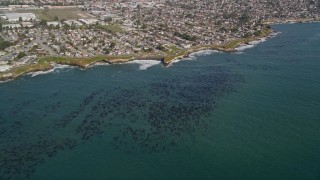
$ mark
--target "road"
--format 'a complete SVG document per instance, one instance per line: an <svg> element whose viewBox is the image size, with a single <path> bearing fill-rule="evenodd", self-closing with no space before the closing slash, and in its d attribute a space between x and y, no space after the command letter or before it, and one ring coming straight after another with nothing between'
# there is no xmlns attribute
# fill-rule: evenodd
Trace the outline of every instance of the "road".
<svg viewBox="0 0 320 180"><path fill-rule="evenodd" d="M40 35L42 34L40 30L38 28L36 31L37 36L36 34L36 37L35 42L42 48L46 51L49 52L50 55L55 56L57 55L57 53L53 51L50 47L42 43L45 41L42 40Z"/></svg>

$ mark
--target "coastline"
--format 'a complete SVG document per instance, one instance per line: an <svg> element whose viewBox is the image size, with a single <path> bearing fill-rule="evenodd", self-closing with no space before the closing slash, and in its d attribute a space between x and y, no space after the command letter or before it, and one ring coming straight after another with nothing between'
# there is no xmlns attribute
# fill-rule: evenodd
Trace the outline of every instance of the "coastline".
<svg viewBox="0 0 320 180"><path fill-rule="evenodd" d="M320 19L295 19L279 20L275 20L269 19L271 20L266 20L265 19L264 24L269 25L285 24L301 23L319 23L320 21Z"/></svg>
<svg viewBox="0 0 320 180"><path fill-rule="evenodd" d="M15 67L7 71L0 72L0 82L4 82L12 80L24 75L36 72L40 72L53 71L55 64L66 65L77 67L81 69L86 69L93 66L98 63L114 64L118 64L127 63L132 61L147 60L155 60L160 61L162 65L166 67L170 65L175 61L181 59L190 57L191 54L196 53L202 51L210 50L229 53L235 52L239 52L238 47L242 45L250 45L251 42L258 41L262 39L272 37L275 32L271 29L264 29L262 34L258 36L233 40L222 45L201 45L192 47L188 49L183 50L176 54L172 55L143 54L134 55L114 56L104 55L106 56L97 56L89 58L79 58L57 57L42 57L38 59L36 64L32 64L21 66Z"/></svg>

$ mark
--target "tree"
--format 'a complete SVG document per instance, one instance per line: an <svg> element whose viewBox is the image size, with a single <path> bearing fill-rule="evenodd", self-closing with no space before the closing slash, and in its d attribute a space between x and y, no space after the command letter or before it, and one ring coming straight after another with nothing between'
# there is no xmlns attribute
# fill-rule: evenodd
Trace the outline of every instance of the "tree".
<svg viewBox="0 0 320 180"><path fill-rule="evenodd" d="M110 23L112 21L112 17L107 17L107 19L106 17L104 21Z"/></svg>
<svg viewBox="0 0 320 180"><path fill-rule="evenodd" d="M59 21L59 19L56 15L54 18L54 21Z"/></svg>
<svg viewBox="0 0 320 180"><path fill-rule="evenodd" d="M51 31L54 27L55 26L51 24L48 26L48 30Z"/></svg>
<svg viewBox="0 0 320 180"><path fill-rule="evenodd" d="M47 26L47 21L45 20L41 20L39 24L42 26Z"/></svg>
<svg viewBox="0 0 320 180"><path fill-rule="evenodd" d="M175 32L174 35L175 35L189 41L196 41L197 37L196 36L192 36L185 33L182 34L178 32Z"/></svg>
<svg viewBox="0 0 320 180"><path fill-rule="evenodd" d="M139 18L136 22L137 26L140 26L141 24L141 22Z"/></svg>
<svg viewBox="0 0 320 180"><path fill-rule="evenodd" d="M244 14L239 18L240 24L244 24L248 22L249 22L250 18L251 17L247 14Z"/></svg>
<svg viewBox="0 0 320 180"><path fill-rule="evenodd" d="M105 52L105 54L110 54L110 50L108 49L106 49Z"/></svg>
<svg viewBox="0 0 320 180"><path fill-rule="evenodd" d="M145 52L153 52L155 50L151 47L147 49L144 49Z"/></svg>
<svg viewBox="0 0 320 180"><path fill-rule="evenodd" d="M262 35L262 31L258 30L259 31L255 31L254 34L255 36L259 36Z"/></svg>
<svg viewBox="0 0 320 180"><path fill-rule="evenodd" d="M252 36L252 34L248 32L249 33L244 34L243 37L244 38L248 38Z"/></svg>
<svg viewBox="0 0 320 180"><path fill-rule="evenodd" d="M70 25L66 24L64 26L65 29L69 29L70 27Z"/></svg>
<svg viewBox="0 0 320 180"><path fill-rule="evenodd" d="M0 23L0 31L2 31L2 23Z"/></svg>
<svg viewBox="0 0 320 180"><path fill-rule="evenodd" d="M116 44L114 41L112 41L109 47L111 49L115 48Z"/></svg>
<svg viewBox="0 0 320 180"><path fill-rule="evenodd" d="M162 51L164 51L166 48L161 44L160 44L155 48Z"/></svg>
<svg viewBox="0 0 320 180"><path fill-rule="evenodd" d="M0 50L3 50L12 45L12 43L8 41L0 41Z"/></svg>
<svg viewBox="0 0 320 180"><path fill-rule="evenodd" d="M17 58L21 59L22 58L26 56L26 53L24 52L19 52L19 55L18 53Z"/></svg>
<svg viewBox="0 0 320 180"><path fill-rule="evenodd" d="M20 18L19 16L19 20L20 22L23 21L21 16Z"/></svg>
<svg viewBox="0 0 320 180"><path fill-rule="evenodd" d="M141 28L144 29L148 28L147 27L146 23L145 25L144 23Z"/></svg>

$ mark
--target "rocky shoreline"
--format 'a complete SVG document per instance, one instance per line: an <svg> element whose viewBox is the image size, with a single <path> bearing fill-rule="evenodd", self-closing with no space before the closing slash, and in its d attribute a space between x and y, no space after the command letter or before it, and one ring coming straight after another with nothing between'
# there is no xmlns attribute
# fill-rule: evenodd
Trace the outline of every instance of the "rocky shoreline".
<svg viewBox="0 0 320 180"><path fill-rule="evenodd" d="M145 55L131 56L115 57L103 56L99 57L95 57L91 59L70 59L62 57L47 57L38 60L37 64L31 65L24 67L19 67L16 69L14 68L10 70L4 72L0 72L0 82L4 82L6 81L13 80L23 75L41 71L43 72L48 71L54 69L54 64L67 65L77 67L81 69L86 69L93 66L98 63L115 64L120 64L125 63L136 60L154 60L161 61L161 64L166 67L170 65L173 61L190 57L190 54L206 50L211 50L229 53L236 52L239 50L235 49L243 44L248 44L254 41L258 41L264 38L268 38L274 36L274 31L270 30L267 33L262 35L262 36L237 40L233 41L226 45L222 46L200 46L191 48L174 55L169 56L155 55Z"/></svg>
<svg viewBox="0 0 320 180"><path fill-rule="evenodd" d="M320 21L319 17L318 19L314 18L315 19L296 19L280 20L268 20L264 22L265 24L272 25L280 24L295 23L319 23Z"/></svg>

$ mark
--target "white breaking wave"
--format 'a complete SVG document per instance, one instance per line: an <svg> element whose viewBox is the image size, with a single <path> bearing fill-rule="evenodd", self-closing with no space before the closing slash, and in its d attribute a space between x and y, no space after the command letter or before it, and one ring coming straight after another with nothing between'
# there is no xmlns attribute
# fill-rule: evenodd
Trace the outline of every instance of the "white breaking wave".
<svg viewBox="0 0 320 180"><path fill-rule="evenodd" d="M262 39L254 41L252 41L248 44L255 45L256 45L266 41L266 38L262 38Z"/></svg>
<svg viewBox="0 0 320 180"><path fill-rule="evenodd" d="M170 66L172 64L177 63L184 59L187 60L192 60L192 58L188 57L190 58L179 58L172 61L171 62L169 65ZM194 59L196 58L195 56Z"/></svg>
<svg viewBox="0 0 320 180"><path fill-rule="evenodd" d="M177 59L171 62L173 64L179 62L183 60L196 60L197 58L197 57L210 55L213 54L218 53L222 53L221 51L213 50L203 50L199 51L192 53L189 54L188 57L182 58Z"/></svg>
<svg viewBox="0 0 320 180"><path fill-rule="evenodd" d="M266 41L268 39L264 38L261 38L261 39L249 42L248 44L241 44L236 48L234 48L238 51L243 51L247 49L252 48L261 43ZM274 36L273 34L269 37L273 37Z"/></svg>
<svg viewBox="0 0 320 180"><path fill-rule="evenodd" d="M32 78L33 77L44 74L48 74L54 72L59 72L56 70L60 69L73 68L73 66L66 65L56 64L52 64L52 65L54 68L47 71L40 71L28 73L29 76L30 74Z"/></svg>
<svg viewBox="0 0 320 180"><path fill-rule="evenodd" d="M40 71L28 73L29 76L30 74L32 78L33 77L44 74L48 74L55 71L53 70L55 69L50 69L52 70L44 71Z"/></svg>
<svg viewBox="0 0 320 180"><path fill-rule="evenodd" d="M250 48L253 48L255 46L252 44L242 44L236 48L234 48L238 51L243 51Z"/></svg>
<svg viewBox="0 0 320 180"><path fill-rule="evenodd" d="M236 48L234 48L238 51L243 51L247 49L252 48L261 43L267 41L267 38L261 38L261 39L249 42L248 44L240 44L240 46ZM276 36L282 32L274 32L270 34L269 37L270 38L272 38Z"/></svg>
<svg viewBox="0 0 320 180"><path fill-rule="evenodd" d="M157 65L161 63L161 61L155 60L134 60L127 63L132 64L139 64L139 69L141 70L145 70L153 66Z"/></svg>
<svg viewBox="0 0 320 180"><path fill-rule="evenodd" d="M172 62L174 63L178 62L182 60L196 60L197 58L198 57L194 54L191 54L187 57L178 59Z"/></svg>
<svg viewBox="0 0 320 180"><path fill-rule="evenodd" d="M201 50L203 51L198 51L190 54L190 56L205 56L210 55L216 53L222 53L220 51L214 50Z"/></svg>

